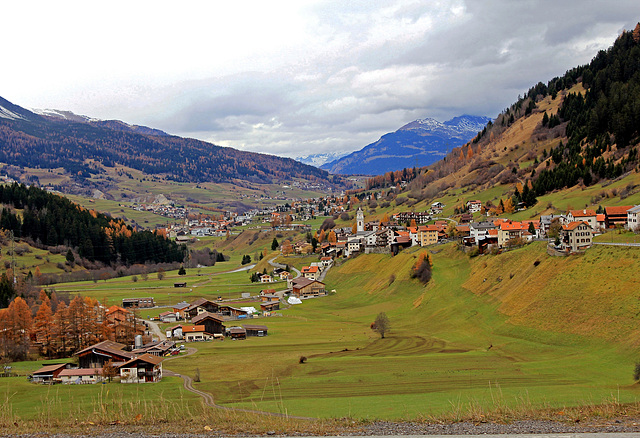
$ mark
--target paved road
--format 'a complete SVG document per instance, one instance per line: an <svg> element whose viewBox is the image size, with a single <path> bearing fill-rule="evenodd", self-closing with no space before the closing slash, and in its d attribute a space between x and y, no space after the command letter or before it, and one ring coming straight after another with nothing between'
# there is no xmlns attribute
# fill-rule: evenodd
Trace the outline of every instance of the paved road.
<svg viewBox="0 0 640 438"><path fill-rule="evenodd" d="M274 260L278 257L271 258L268 262L271 266L275 268L286 269L286 265L274 262ZM300 271L295 268L296 267L290 266L291 270L295 272L295 274L296 274L294 278L298 278L302 275Z"/></svg>
<svg viewBox="0 0 640 438"><path fill-rule="evenodd" d="M635 247L640 247L640 243L632 243L614 242L593 242L594 245L607 245L616 246Z"/></svg>

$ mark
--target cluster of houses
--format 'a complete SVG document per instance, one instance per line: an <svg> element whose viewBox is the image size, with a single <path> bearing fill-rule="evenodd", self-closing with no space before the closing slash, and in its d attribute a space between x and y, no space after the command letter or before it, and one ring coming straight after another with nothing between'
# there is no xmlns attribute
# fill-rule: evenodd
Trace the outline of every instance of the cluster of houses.
<svg viewBox="0 0 640 438"><path fill-rule="evenodd" d="M78 360L78 366L67 363L50 364L42 367L30 376L30 380L35 383L41 383L86 384L97 383L117 377L121 383L148 383L157 382L162 379L162 362L165 356L177 351L175 343L171 341L160 341L138 346L132 350L128 350L125 344L107 340L90 346L74 353Z"/></svg>
<svg viewBox="0 0 640 438"><path fill-rule="evenodd" d="M225 325L231 321L245 320L253 317L256 309L253 307L239 308L203 298L199 298L190 304L183 302L176 305L170 310L159 315L162 322L171 322L186 321L166 329L166 339L188 342L206 341L228 337L232 339L244 339L248 336L267 336L268 328L262 325L250 324L239 326L226 327ZM262 290L261 295L261 310L263 314L279 309L279 298L275 294L275 290Z"/></svg>
<svg viewBox="0 0 640 438"><path fill-rule="evenodd" d="M347 257L360 253L386 252L395 254L404 248L412 246L426 246L454 238L459 239L468 247L477 246L481 253L495 248L501 249L538 239L547 239L553 222L558 222L557 233L560 240L554 249L567 253L580 251L591 247L593 236L606 230L618 227L636 230L640 227L640 206L622 206L604 207L604 212L600 214L591 209L571 210L565 215L545 215L536 220L514 221L508 219L496 218L480 222L472 222L473 214L482 210L482 203L476 200L467 202L467 212L460 215L458 223L447 220L437 220L428 225L417 225L431 220L432 214L441 212L442 203L433 203L430 212L402 212L393 216L394 221L384 222L365 222L362 209L358 209L356 217L356 234L349 228L335 228L336 242L326 242L321 245L322 255L333 257ZM401 224L415 222L416 226L404 226Z"/></svg>

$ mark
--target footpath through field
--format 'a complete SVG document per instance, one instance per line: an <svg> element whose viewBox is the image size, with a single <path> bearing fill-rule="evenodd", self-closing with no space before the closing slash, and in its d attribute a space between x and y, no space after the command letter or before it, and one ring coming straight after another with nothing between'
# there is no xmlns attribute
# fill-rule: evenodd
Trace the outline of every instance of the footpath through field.
<svg viewBox="0 0 640 438"><path fill-rule="evenodd" d="M184 389L197 395L203 398L204 404L213 408L231 411L251 413L277 417L307 420L316 420L315 418L307 417L294 416L286 414L261 411L221 406L216 404L212 394L199 390L193 387L193 380L191 377L174 372L164 368L163 373L166 376L175 377L179 377L183 379L183 385ZM185 355L169 357L164 362L181 358L191 355L197 352L197 349L192 347L187 347Z"/></svg>

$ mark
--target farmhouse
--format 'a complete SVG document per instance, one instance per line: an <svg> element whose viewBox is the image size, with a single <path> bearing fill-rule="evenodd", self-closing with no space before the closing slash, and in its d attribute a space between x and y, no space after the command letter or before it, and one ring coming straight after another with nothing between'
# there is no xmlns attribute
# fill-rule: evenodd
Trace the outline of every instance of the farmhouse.
<svg viewBox="0 0 640 438"><path fill-rule="evenodd" d="M206 332L210 334L220 334L224 333L225 327L223 324L224 320L223 318L216 314L205 312L193 318L191 322L194 324L203 326Z"/></svg>
<svg viewBox="0 0 640 438"><path fill-rule="evenodd" d="M313 297L326 294L325 288L325 284L319 281L305 278L298 278L292 280L292 284L291 289L293 295L299 298L304 297Z"/></svg>
<svg viewBox="0 0 640 438"><path fill-rule="evenodd" d="M143 353L142 355L134 358L126 362L119 367L121 380L119 381L122 383L134 383L157 382L162 379L162 358Z"/></svg>
<svg viewBox="0 0 640 438"><path fill-rule="evenodd" d="M36 371L31 375L31 381L34 383L53 383L54 379L57 379L60 373L70 365L66 363L61 363L59 364L54 364L46 365L42 367Z"/></svg>
<svg viewBox="0 0 640 438"><path fill-rule="evenodd" d="M129 360L135 356L135 354L131 352L125 351L126 345L111 341L102 341L77 352L75 354L78 358L78 363L80 368L102 368L104 364L110 361L115 362L124 362Z"/></svg>
<svg viewBox="0 0 640 438"><path fill-rule="evenodd" d="M214 338L213 334L206 332L204 325L192 325L186 326L186 325L182 327L182 331L183 337L186 342L193 342L210 340Z"/></svg>

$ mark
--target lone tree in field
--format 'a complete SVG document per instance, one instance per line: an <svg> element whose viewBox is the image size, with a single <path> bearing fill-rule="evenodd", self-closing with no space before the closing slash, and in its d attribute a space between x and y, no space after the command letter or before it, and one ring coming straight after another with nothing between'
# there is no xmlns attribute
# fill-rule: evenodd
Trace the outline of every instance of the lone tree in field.
<svg viewBox="0 0 640 438"><path fill-rule="evenodd" d="M271 245L271 249L275 251L279 246L279 244L276 238L274 236L274 238Z"/></svg>
<svg viewBox="0 0 640 438"><path fill-rule="evenodd" d="M381 338L385 338L385 333L389 331L390 327L390 323L388 318L385 312L380 312L377 316L375 320L371 325L371 329L377 333L380 334Z"/></svg>

